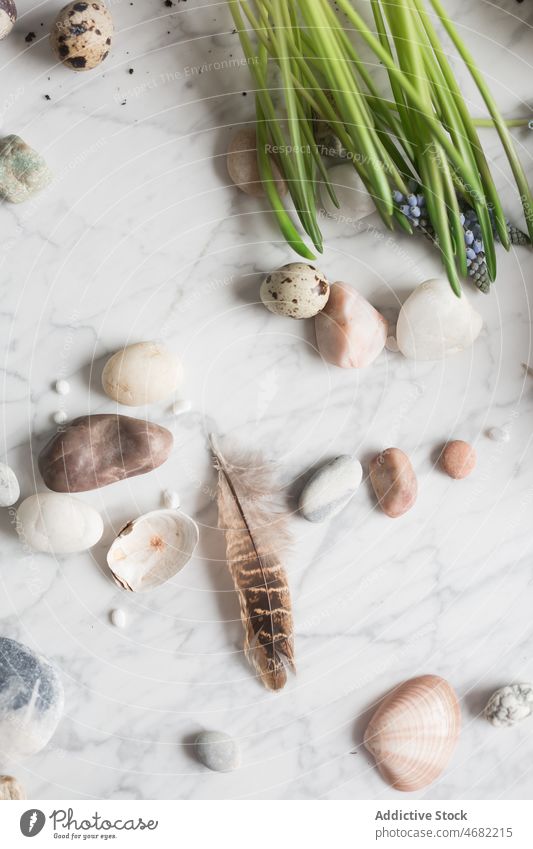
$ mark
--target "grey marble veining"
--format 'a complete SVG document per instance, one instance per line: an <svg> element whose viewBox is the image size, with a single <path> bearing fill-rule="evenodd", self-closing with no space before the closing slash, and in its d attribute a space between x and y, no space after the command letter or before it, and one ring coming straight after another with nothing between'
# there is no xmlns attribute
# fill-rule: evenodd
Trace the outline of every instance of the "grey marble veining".
<svg viewBox="0 0 533 849"><path fill-rule="evenodd" d="M25 763L9 765L34 798L394 798L360 743L371 706L392 686L413 675L431 671L453 683L461 699L464 727L457 752L446 774L419 798L529 798L533 790L533 724L500 733L479 716L491 691L506 683L533 679L531 551L533 379L520 366L531 359L530 281L533 259L526 250L499 251L499 280L490 297L469 293L485 323L474 349L445 362L415 364L386 351L372 367L358 373L328 367L317 354L312 324L278 319L257 303L260 274L293 259L263 202L248 198L227 185L223 153L234 126L254 118L248 71L227 61L242 55L224 2L110 1L117 31L112 53L100 70L81 75L54 64L45 36L61 2L19 0L19 24L1 45L1 132L18 134L44 154L57 177L49 188L26 207L0 207L0 363L2 383L2 455L19 475L23 498L42 487L34 461L59 407L72 416L116 409L99 387L104 357L124 343L159 337L176 350L185 365L184 397L193 401L193 411L174 419L167 404L155 405L145 412L175 433L175 449L169 461L150 475L82 496L105 518L105 538L89 553L56 559L21 549L9 509L0 512L0 632L55 658L66 689L66 714L49 748ZM291 519L295 543L287 561L294 604L298 674L277 696L262 690L243 659L238 605L227 570L211 492L215 483L205 434L212 428L263 450L279 464L279 478L292 495L312 468L342 453L358 455L365 467L373 453L394 443L410 454L420 479L417 507L400 520L390 521L379 511L365 482L344 511L325 526ZM123 593L110 581L105 562L106 547L125 521L158 505L166 488L179 491L183 508L201 523L201 540L194 560L162 590L139 596ZM379 240L375 227L337 228L325 221L326 251L319 264L330 279L353 283L394 323L401 303L414 285L439 272L438 259L424 239ZM528 3L446 0L506 115L529 114L533 15ZM211 774L194 760L192 744L200 730L223 729L240 743L243 765L230 775ZM452 436L472 441L478 453L478 470L466 481L453 482L435 469L435 449ZM481 130L510 216L519 216L508 168L492 130ZM513 131L529 176L533 180L533 133ZM485 114L464 67L453 61L475 114ZM511 442L498 445L485 437L488 427L510 426ZM127 611L128 627L113 629L108 612L118 605ZM52 389L59 376L71 381L71 394L61 398ZM23 39L31 29L38 36L30 46Z"/></svg>

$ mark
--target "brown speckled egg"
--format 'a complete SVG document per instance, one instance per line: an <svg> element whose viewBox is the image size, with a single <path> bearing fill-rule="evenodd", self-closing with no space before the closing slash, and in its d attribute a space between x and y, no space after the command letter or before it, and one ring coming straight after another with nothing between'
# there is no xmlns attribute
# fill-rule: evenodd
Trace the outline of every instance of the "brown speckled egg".
<svg viewBox="0 0 533 849"><path fill-rule="evenodd" d="M330 292L329 283L323 274L314 266L301 262L294 262L286 265L268 275L261 284L260 293L261 300L268 310L275 314L296 319L310 318L318 314L324 307L328 300Z"/></svg>
<svg viewBox="0 0 533 849"><path fill-rule="evenodd" d="M446 444L440 456L440 465L444 472L454 479L462 479L468 476L474 469L476 465L476 453L474 448L466 442L461 440L455 440Z"/></svg>
<svg viewBox="0 0 533 849"><path fill-rule="evenodd" d="M61 10L53 26L50 36L51 45L53 50L61 62L77 71L83 71L95 68L107 57L110 49L113 33L113 22L109 12L102 2L71 2Z"/></svg>
<svg viewBox="0 0 533 849"><path fill-rule="evenodd" d="M13 0L0 0L0 40L6 37L12 30L17 18L17 10Z"/></svg>

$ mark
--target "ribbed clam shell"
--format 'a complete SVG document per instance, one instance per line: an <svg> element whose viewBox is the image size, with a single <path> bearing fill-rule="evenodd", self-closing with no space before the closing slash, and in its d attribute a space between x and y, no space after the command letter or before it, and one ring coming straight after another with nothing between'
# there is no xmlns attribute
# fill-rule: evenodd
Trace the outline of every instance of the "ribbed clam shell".
<svg viewBox="0 0 533 849"><path fill-rule="evenodd" d="M197 525L190 517L176 510L162 509L142 515L125 526L112 544L108 552L107 561L116 583L126 590L140 592L154 589L167 581L180 571L191 558L198 542L199 534Z"/></svg>
<svg viewBox="0 0 533 849"><path fill-rule="evenodd" d="M415 791L427 786L435 781L445 769L452 755L458 739L461 722L460 709L456 694L450 684L441 677L433 675L424 675L406 681L387 696L372 717L365 733L364 742L366 748L374 756L378 768L385 780L395 788L402 791Z"/></svg>

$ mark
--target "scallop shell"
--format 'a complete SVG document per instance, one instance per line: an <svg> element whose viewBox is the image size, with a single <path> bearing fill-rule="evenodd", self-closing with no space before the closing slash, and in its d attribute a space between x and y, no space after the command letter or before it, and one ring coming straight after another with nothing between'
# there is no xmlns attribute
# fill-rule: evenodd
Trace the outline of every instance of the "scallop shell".
<svg viewBox="0 0 533 849"><path fill-rule="evenodd" d="M366 748L374 757L379 770L385 780L395 788L402 791L415 791L433 783L445 769L452 755L459 736L461 720L459 704L455 692L448 682L436 675L424 675L406 681L387 696L372 717L365 733L364 742Z"/></svg>
<svg viewBox="0 0 533 849"><path fill-rule="evenodd" d="M107 561L116 583L124 589L135 592L144 592L155 588L166 582L180 571L191 558L199 539L199 532L196 524L190 517L176 510L160 509L143 515L127 524L113 542L108 552Z"/></svg>

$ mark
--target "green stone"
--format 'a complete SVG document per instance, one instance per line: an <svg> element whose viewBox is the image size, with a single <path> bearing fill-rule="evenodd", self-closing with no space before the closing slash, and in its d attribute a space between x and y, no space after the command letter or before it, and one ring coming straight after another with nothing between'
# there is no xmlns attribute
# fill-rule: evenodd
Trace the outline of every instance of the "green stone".
<svg viewBox="0 0 533 849"><path fill-rule="evenodd" d="M0 197L12 203L20 203L30 198L45 187L52 180L52 175L43 157L29 146L19 137L15 135L10 135L0 139Z"/></svg>

